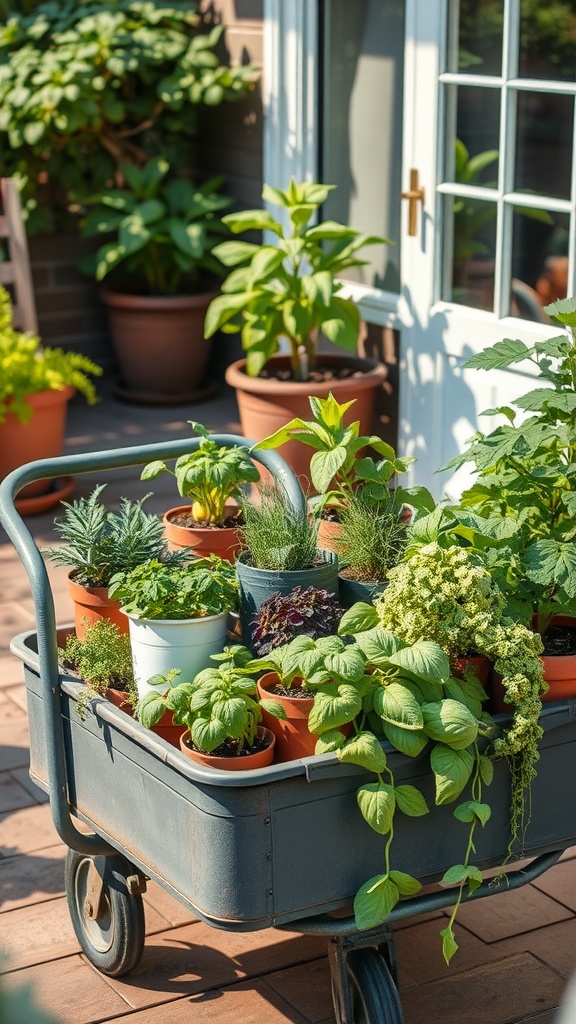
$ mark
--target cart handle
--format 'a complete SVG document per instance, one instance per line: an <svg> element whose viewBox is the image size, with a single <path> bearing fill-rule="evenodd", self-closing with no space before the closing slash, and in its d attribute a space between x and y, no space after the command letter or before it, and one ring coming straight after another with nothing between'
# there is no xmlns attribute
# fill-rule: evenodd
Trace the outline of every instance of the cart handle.
<svg viewBox="0 0 576 1024"><path fill-rule="evenodd" d="M111 470L144 464L153 459L173 459L196 450L201 445L202 437L167 442L37 460L12 471L0 484L0 519L21 560L28 575L36 610L40 679L43 691L49 792L52 817L56 831L65 844L80 853L93 856L110 854L117 852L98 835L81 833L73 822L67 795L67 770L62 719L60 710L58 652L54 603L46 565L32 536L15 507L15 496L22 487L36 480L103 470ZM287 499L296 510L301 512L306 510L306 500L294 472L275 451L256 450L250 453L252 458L270 472L276 481L284 487ZM256 443L238 435L218 434L210 437L218 445L228 447L251 447Z"/></svg>

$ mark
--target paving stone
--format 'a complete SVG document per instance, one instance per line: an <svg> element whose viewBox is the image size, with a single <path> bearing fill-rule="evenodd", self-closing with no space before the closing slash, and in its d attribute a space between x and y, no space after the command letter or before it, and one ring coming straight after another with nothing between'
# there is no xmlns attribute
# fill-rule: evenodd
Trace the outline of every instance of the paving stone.
<svg viewBox="0 0 576 1024"><path fill-rule="evenodd" d="M29 792L8 772L0 772L0 814L26 807L32 805L36 805L36 802Z"/></svg>
<svg viewBox="0 0 576 1024"><path fill-rule="evenodd" d="M423 984L438 978L448 977L456 971L461 971L497 959L501 954L495 952L494 947L483 942L460 925L458 919L455 926L455 934L459 949L448 967L442 953L442 939L439 933L441 928L445 926L446 920L443 916L440 920L423 922L394 933L394 941L398 963L399 986L402 991L410 986Z"/></svg>
<svg viewBox="0 0 576 1024"><path fill-rule="evenodd" d="M558 971L566 979L570 978L576 970L576 919L570 919L519 935L511 937L490 945L491 949L497 957L505 957L513 953L529 952Z"/></svg>
<svg viewBox="0 0 576 1024"><path fill-rule="evenodd" d="M457 918L462 925L485 942L494 942L507 937L540 928L570 916L570 912L563 906L530 885L526 885L517 890L495 894L460 907Z"/></svg>
<svg viewBox="0 0 576 1024"><path fill-rule="evenodd" d="M0 699L2 702L2 715L7 703L10 702L27 716L26 688L23 682L15 685L7 686L0 691Z"/></svg>
<svg viewBox="0 0 576 1024"><path fill-rule="evenodd" d="M29 770L27 767L14 769L10 773L33 798L36 803L48 803L49 797L30 777Z"/></svg>
<svg viewBox="0 0 576 1024"><path fill-rule="evenodd" d="M191 923L197 920L194 914L189 910L180 902L164 890L163 888L153 881L149 881L147 885L147 891L143 898L146 906L153 907L157 912L163 916L167 923L173 926L178 926Z"/></svg>
<svg viewBox="0 0 576 1024"><path fill-rule="evenodd" d="M330 970L327 958L297 966L291 969L273 973L266 976L262 983L272 989L309 1021L315 1024L330 1018L333 1008L331 991Z"/></svg>
<svg viewBox="0 0 576 1024"><path fill-rule="evenodd" d="M535 888L551 897L572 911L576 912L576 862L572 859L559 862L530 884Z"/></svg>
<svg viewBox="0 0 576 1024"><path fill-rule="evenodd" d="M23 678L23 672L22 663L14 656L9 653L8 645L4 645L0 641L0 690L5 687L11 688L15 685L21 683Z"/></svg>
<svg viewBox="0 0 576 1024"><path fill-rule="evenodd" d="M64 893L64 862L66 854L66 848L62 842L42 850L39 854L13 857L0 861L0 911L4 912L28 905L62 897Z"/></svg>
<svg viewBox="0 0 576 1024"><path fill-rule="evenodd" d="M53 846L58 837L52 821L48 804L25 808L11 813L0 815L0 854L7 857L19 853L29 853Z"/></svg>
<svg viewBox="0 0 576 1024"><path fill-rule="evenodd" d="M22 604L6 603L3 602L0 606L0 645L5 648L9 649L10 642L14 636L33 627L34 621L34 616L30 608L25 608Z"/></svg>
<svg viewBox="0 0 576 1024"><path fill-rule="evenodd" d="M528 954L518 954L466 971L453 973L450 977L407 989L403 994L402 1002L406 1024L428 1024L434 1020L446 1024L507 1024L533 1018L536 1014L548 1011L559 1004L565 983L560 975Z"/></svg>
<svg viewBox="0 0 576 1024"><path fill-rule="evenodd" d="M217 990L163 1004L161 1010L155 1007L117 1018L113 1024L192 1024L266 1024L307 1024L308 1019L295 1012L293 1008L287 1004L268 986L259 981L239 984L221 991ZM333 1022L334 1018L330 1016L325 1024Z"/></svg>
<svg viewBox="0 0 576 1024"><path fill-rule="evenodd" d="M0 717L0 772L25 767L29 764L29 734L27 718L23 715L12 719L4 720Z"/></svg>
<svg viewBox="0 0 576 1024"><path fill-rule="evenodd" d="M79 952L79 946L73 931L66 900L62 897L38 904L27 906L0 915L0 948L5 954L9 965L12 970L47 962Z"/></svg>
<svg viewBox="0 0 576 1024"><path fill-rule="evenodd" d="M245 977L253 977L276 970L287 965L302 963L314 956L322 957L326 950L326 941L310 936L295 935L272 929L246 933L218 930L198 921L192 924L154 935L147 941L141 961L129 977L108 980L131 1006L138 1009L182 995L213 989L232 984Z"/></svg>
<svg viewBox="0 0 576 1024"><path fill-rule="evenodd" d="M77 955L4 975L3 982L7 988L16 988L23 984L32 986L35 1003L56 1018L62 1024L83 1024L115 1018L126 1010L126 1004L107 984L105 978L94 971Z"/></svg>

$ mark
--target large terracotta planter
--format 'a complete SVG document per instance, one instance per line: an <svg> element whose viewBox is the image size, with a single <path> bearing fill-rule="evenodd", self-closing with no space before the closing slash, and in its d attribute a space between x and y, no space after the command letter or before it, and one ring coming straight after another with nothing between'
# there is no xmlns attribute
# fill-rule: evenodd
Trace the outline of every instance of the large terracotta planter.
<svg viewBox="0 0 576 1024"><path fill-rule="evenodd" d="M31 408L33 413L29 421L23 425L13 414L8 413L4 422L0 424L0 479L26 463L40 459L57 457L61 454L64 440L68 402L74 394L73 387L66 387L60 390L45 390L26 396L26 402ZM25 500L46 494L50 486L50 480L39 480L23 488L19 493L19 499Z"/></svg>
<svg viewBox="0 0 576 1024"><path fill-rule="evenodd" d="M220 757L195 750L187 744L186 740L190 734L187 729L180 739L180 750L188 757L208 767L231 771L246 771L269 766L273 762L275 743L275 737L267 728L259 727L258 734L269 740L268 746L255 753L232 757Z"/></svg>
<svg viewBox="0 0 576 1024"><path fill-rule="evenodd" d="M242 543L238 536L238 526L211 527L181 526L172 521L174 517L180 514L190 512L190 504L168 510L163 517L164 529L164 535L168 543L168 550L173 551L190 547L199 558L214 554L233 563L236 556L242 548ZM227 501L226 506L227 512L231 518L238 513L238 504L234 501Z"/></svg>
<svg viewBox="0 0 576 1024"><path fill-rule="evenodd" d="M314 702L314 697L286 697L273 692L280 679L276 672L267 672L257 681L257 691L259 699L272 699L283 705L286 715L286 719L278 719L262 708L263 722L276 738L275 761L280 762L295 760L313 755L318 737L308 731L308 718Z"/></svg>
<svg viewBox="0 0 576 1024"><path fill-rule="evenodd" d="M94 624L98 620L105 619L115 624L123 635L128 632L128 618L121 610L119 601L108 597L108 588L83 586L73 580L73 572L68 575L68 592L74 606L75 622L75 629L77 637L81 638L85 636L86 627Z"/></svg>
<svg viewBox="0 0 576 1024"><path fill-rule="evenodd" d="M226 371L226 382L235 388L243 436L258 441L273 433L295 417L310 419L310 396L325 398L331 391L339 403L357 399L346 415L345 422L360 420L362 434L373 434L372 426L375 392L388 375L384 365L374 360L347 355L330 354L320 356L321 363L329 366L354 365L356 375L342 380L337 379L324 383L284 381L248 376L245 371L246 360L240 360L231 364ZM291 441L279 448L279 454L288 462L308 490L312 449L296 441ZM272 369L276 367L287 368L289 364L288 356L274 356L267 365Z"/></svg>
<svg viewBox="0 0 576 1024"><path fill-rule="evenodd" d="M189 398L201 388L210 350L210 344L204 337L204 321L207 308L216 293L176 296L146 296L111 292L103 289L102 298L108 309L111 334L123 384L132 397L152 401L166 399L172 402L176 397Z"/></svg>

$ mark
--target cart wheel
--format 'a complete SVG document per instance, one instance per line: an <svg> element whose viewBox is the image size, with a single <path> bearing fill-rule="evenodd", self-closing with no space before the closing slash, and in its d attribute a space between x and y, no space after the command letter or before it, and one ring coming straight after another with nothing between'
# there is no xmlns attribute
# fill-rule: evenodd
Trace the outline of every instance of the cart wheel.
<svg viewBox="0 0 576 1024"><path fill-rule="evenodd" d="M105 861L104 882L100 903L100 911L97 917L88 916L86 912L89 873L92 865L92 858L68 849L65 867L65 885L69 910L75 933L84 953L93 965L106 976L117 977L127 974L138 964L144 948L145 928L143 904L141 894L132 895L127 891L126 878L135 871L128 861L120 855L101 858Z"/></svg>
<svg viewBox="0 0 576 1024"><path fill-rule="evenodd" d="M385 960L377 950L372 948L352 950L347 955L346 962L353 1024L403 1024L403 1015L396 986ZM333 980L332 990L335 1014L337 1024L346 1024L340 994Z"/></svg>

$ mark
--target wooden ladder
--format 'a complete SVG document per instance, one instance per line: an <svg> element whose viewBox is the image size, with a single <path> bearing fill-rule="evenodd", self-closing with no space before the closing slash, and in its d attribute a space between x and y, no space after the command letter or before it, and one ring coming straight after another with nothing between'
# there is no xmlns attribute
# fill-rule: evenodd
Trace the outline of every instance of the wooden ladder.
<svg viewBox="0 0 576 1024"><path fill-rule="evenodd" d="M14 316L14 324L18 329L36 334L38 329L35 303L27 242L18 189L14 179L0 177L0 246L3 239L6 239L7 258L3 258L0 251L0 284L8 288L12 297Z"/></svg>

